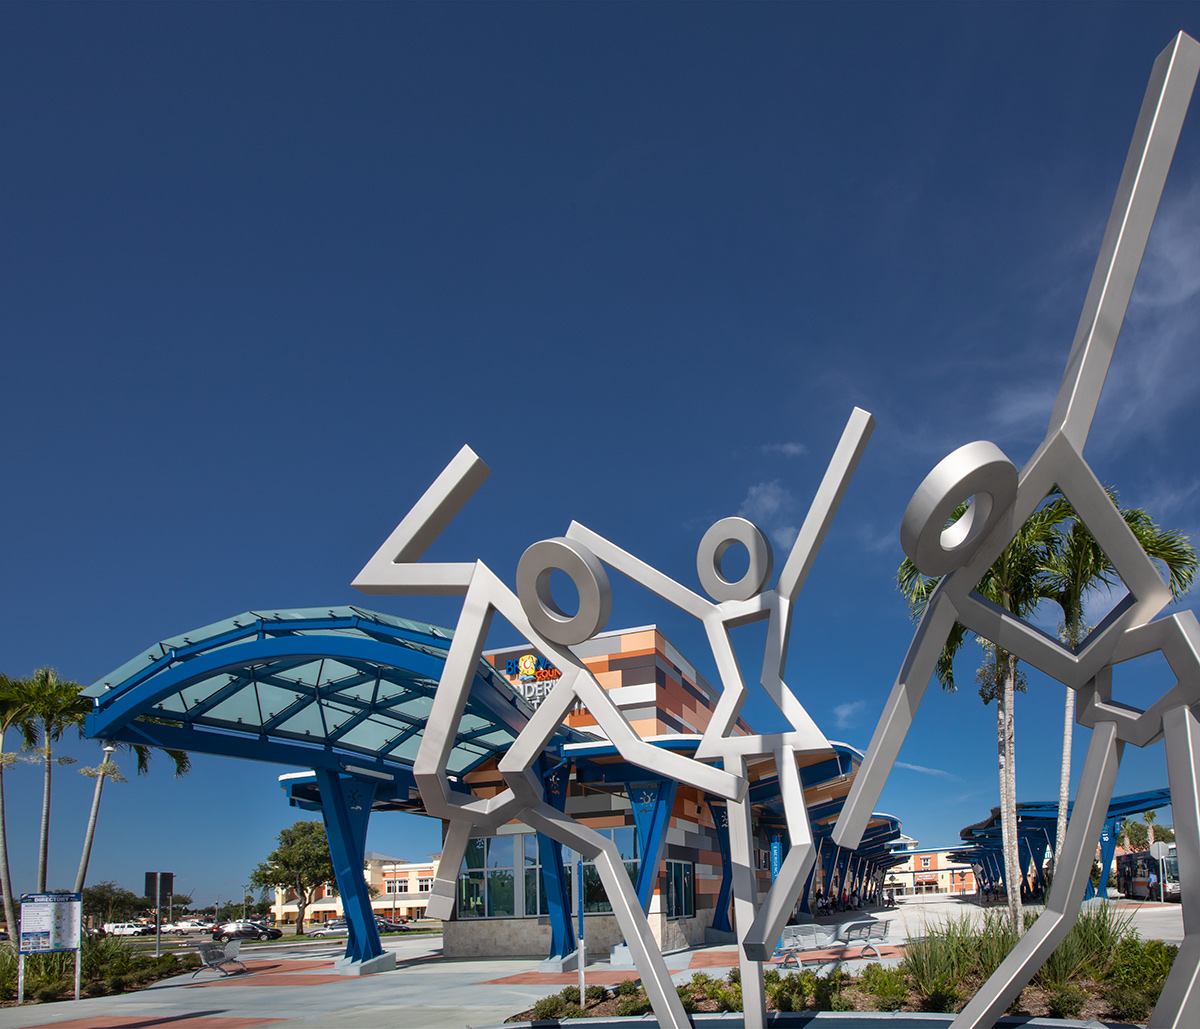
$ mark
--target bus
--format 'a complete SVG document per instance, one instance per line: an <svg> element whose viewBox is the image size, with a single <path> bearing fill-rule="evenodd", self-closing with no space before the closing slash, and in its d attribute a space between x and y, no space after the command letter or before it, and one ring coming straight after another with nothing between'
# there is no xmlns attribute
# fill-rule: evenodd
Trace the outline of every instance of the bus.
<svg viewBox="0 0 1200 1029"><path fill-rule="evenodd" d="M1161 897L1157 888L1155 899L1178 902L1181 898L1177 856L1175 844L1169 844L1168 855L1160 862L1147 850L1118 855L1116 859L1118 891L1124 896L1133 899L1150 899L1149 875L1152 870L1162 881Z"/></svg>

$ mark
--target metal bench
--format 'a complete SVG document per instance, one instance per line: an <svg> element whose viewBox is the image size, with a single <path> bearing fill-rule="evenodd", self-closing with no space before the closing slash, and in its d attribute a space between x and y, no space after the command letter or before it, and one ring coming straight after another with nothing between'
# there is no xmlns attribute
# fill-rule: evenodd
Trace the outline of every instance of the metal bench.
<svg viewBox="0 0 1200 1029"><path fill-rule="evenodd" d="M814 924L797 925L785 926L782 933L780 944L777 948L776 954L782 954L783 958L780 967L788 967L788 961L794 962L796 968L801 965L797 955L805 951L820 950L827 948L835 937L831 927Z"/></svg>
<svg viewBox="0 0 1200 1029"><path fill-rule="evenodd" d="M880 956L877 945L885 942L890 925L890 920L874 920L847 923L840 927L833 941L848 947L861 946L859 958L863 957L868 949L874 951L876 957Z"/></svg>
<svg viewBox="0 0 1200 1029"><path fill-rule="evenodd" d="M201 942L196 945L196 950L202 961L201 967L193 974L192 979L201 972L209 969L220 972L223 976L234 974L225 970L225 966L236 965L244 972L248 971L246 967L238 958L241 945L241 939L230 941L223 946L208 942Z"/></svg>

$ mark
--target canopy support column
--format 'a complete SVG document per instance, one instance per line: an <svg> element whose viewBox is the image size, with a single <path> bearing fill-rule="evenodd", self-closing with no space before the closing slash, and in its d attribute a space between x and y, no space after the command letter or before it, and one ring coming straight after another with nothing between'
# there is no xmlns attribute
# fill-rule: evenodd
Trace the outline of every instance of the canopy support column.
<svg viewBox="0 0 1200 1029"><path fill-rule="evenodd" d="M370 897L363 872L367 826L376 787L375 783L339 774L328 769L318 768L314 770L320 792L322 812L337 883L348 927L348 937L345 957L335 965L341 975L361 975L390 970L395 967L395 953L383 951L376 925Z"/></svg>

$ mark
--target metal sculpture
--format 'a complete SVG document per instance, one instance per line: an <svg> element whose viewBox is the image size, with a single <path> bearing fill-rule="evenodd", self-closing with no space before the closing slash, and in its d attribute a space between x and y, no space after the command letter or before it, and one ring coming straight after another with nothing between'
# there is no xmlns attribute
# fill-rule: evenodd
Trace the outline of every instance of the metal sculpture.
<svg viewBox="0 0 1200 1029"><path fill-rule="evenodd" d="M515 594L481 562L454 564L416 563L488 475L487 466L465 446L383 544L352 584L363 592L463 595L463 606L413 770L427 812L449 822L440 868L426 909L434 918L451 916L458 873L472 830L493 831L513 818L593 859L661 1026L683 1027L690 1024L614 843L548 804L535 766L553 734L576 703L582 702L625 760L728 801L735 913L742 936L740 953L746 1025L763 1026L766 1016L761 963L768 958L816 857L796 756L833 750L783 679L792 609L868 439L874 419L855 408L774 589L765 589L774 568L770 544L759 529L740 517L720 520L702 537L697 558L699 578L712 599L707 600L575 522L564 537L539 541L527 549L518 563ZM659 748L639 738L620 710L571 648L595 636L606 625L612 602L605 564L624 573L704 624L723 690L694 759ZM563 672L498 765L507 789L486 800L453 788L446 776L447 761L492 618L497 612ZM792 848L759 910L746 761L763 756L775 758ZM734 735L746 688L728 634L732 627L764 619L769 621L760 682L791 725L791 731L767 735ZM568 574L579 595L579 609L572 616L562 611L551 594L550 578L555 569ZM751 556L747 572L735 582L723 577L720 560L733 543L743 544Z"/></svg>
<svg viewBox="0 0 1200 1029"><path fill-rule="evenodd" d="M1046 438L1020 472L994 444L975 441L940 462L919 487L902 518L901 541L906 554L923 574L944 577L930 598L832 838L843 847L857 846L954 623L958 622L1080 693L1079 723L1093 730L1063 849L1044 913L953 1023L956 1029L993 1025L1074 924L1125 743L1143 747L1164 737L1176 827L1186 936L1150 1026L1200 1026L1200 753L1200 624L1191 611L1151 622L1172 597L1082 455L1200 66L1200 44L1181 32L1155 62ZM973 592L974 586L1056 484L1111 561L1130 593L1076 649L1070 649ZM1162 652L1178 681L1144 711L1111 700L1112 666L1154 652ZM952 511L970 499L966 513L947 528Z"/></svg>

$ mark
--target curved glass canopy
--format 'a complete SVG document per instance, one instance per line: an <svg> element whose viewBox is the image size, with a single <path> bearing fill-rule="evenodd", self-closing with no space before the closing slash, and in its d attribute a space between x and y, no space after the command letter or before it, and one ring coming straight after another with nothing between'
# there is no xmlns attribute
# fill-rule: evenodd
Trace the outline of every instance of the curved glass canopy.
<svg viewBox="0 0 1200 1029"><path fill-rule="evenodd" d="M451 630L353 607L245 613L154 645L83 692L96 703L85 729L93 737L294 765L358 771L384 779L408 779L452 638ZM533 711L492 667L481 660L459 727L448 773L458 777L507 749ZM557 741L586 737L565 729Z"/></svg>

